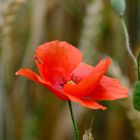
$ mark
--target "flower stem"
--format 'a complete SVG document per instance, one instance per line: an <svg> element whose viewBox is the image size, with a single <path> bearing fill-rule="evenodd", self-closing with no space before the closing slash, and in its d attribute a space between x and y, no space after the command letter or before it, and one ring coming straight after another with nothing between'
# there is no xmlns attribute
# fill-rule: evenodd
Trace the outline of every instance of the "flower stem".
<svg viewBox="0 0 140 140"><path fill-rule="evenodd" d="M128 31L125 23L124 16L120 16L121 23L122 27L125 37L126 48L135 65L137 66L137 61L133 53L132 52L131 47L130 49L129 36Z"/></svg>
<svg viewBox="0 0 140 140"><path fill-rule="evenodd" d="M75 132L75 140L79 140L78 134L78 130L75 119L74 118L72 107L71 101L68 101L69 108L72 121Z"/></svg>
<svg viewBox="0 0 140 140"><path fill-rule="evenodd" d="M137 64L138 70L138 79L140 82L140 53L138 55L137 62L138 66Z"/></svg>

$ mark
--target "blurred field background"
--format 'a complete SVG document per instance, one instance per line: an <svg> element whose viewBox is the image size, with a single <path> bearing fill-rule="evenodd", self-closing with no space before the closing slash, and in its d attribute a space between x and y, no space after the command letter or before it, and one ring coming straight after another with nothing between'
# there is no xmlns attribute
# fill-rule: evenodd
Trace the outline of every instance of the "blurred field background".
<svg viewBox="0 0 140 140"><path fill-rule="evenodd" d="M136 79L136 75L135 68L125 49L124 39L120 24L119 16L111 9L110 0L0 0L0 140L74 140L74 133L72 123L70 117L67 103L58 99L45 88L37 84L22 77L16 77L14 74L20 67L27 67L36 70L35 64L33 60L33 57L36 46L44 42L52 40L64 40L78 47L83 52L83 60L88 63L94 65L105 56L109 55L114 60L107 74L120 80L125 86L129 87L129 98L127 99L111 102L102 102L109 107L107 111L96 111L85 108L77 104L73 103L74 112L75 114L79 129L80 140L81 140L86 130L88 130L91 126L91 121L93 117L92 132L95 140L140 140L140 113L133 109L131 100L133 85ZM138 51L140 51L140 0L126 0L127 5L126 20L130 36L131 47L136 56Z"/></svg>

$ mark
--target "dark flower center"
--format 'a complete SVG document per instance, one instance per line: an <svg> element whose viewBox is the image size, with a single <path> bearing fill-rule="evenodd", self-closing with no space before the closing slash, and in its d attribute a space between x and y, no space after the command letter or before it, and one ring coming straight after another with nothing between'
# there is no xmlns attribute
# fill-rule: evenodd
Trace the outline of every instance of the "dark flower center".
<svg viewBox="0 0 140 140"><path fill-rule="evenodd" d="M71 80L75 83L77 84L82 80L77 76L74 74L76 73L72 73Z"/></svg>
<svg viewBox="0 0 140 140"><path fill-rule="evenodd" d="M59 77L56 84L55 85L58 89L63 90L64 85L68 83L69 84L78 84L81 80L82 79L78 79L80 78L74 74L76 73L74 73L71 75L71 79L69 80L67 80L63 77Z"/></svg>

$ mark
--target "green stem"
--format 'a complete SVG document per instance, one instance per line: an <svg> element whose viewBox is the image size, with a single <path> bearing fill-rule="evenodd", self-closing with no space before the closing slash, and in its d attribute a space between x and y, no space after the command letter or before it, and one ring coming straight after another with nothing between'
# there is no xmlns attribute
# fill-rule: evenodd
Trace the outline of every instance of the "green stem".
<svg viewBox="0 0 140 140"><path fill-rule="evenodd" d="M78 134L78 130L75 119L74 118L72 107L71 101L68 101L70 113L73 125L75 132L75 140L79 140Z"/></svg>
<svg viewBox="0 0 140 140"><path fill-rule="evenodd" d="M140 80L140 52L138 55L137 61L138 73L138 80Z"/></svg>
<svg viewBox="0 0 140 140"><path fill-rule="evenodd" d="M137 61L133 53L132 52L131 47L130 49L129 36L128 31L124 20L124 16L120 16L121 23L123 31L125 36L126 48L133 61L136 66L137 66Z"/></svg>

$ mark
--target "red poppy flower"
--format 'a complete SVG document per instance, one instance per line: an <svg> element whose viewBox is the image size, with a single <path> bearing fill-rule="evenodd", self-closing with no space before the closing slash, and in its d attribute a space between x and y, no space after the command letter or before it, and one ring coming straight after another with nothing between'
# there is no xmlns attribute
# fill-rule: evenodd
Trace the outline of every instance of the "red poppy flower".
<svg viewBox="0 0 140 140"><path fill-rule="evenodd" d="M52 42L45 43L37 48L36 51L34 58L40 74L40 76L31 70L29 69L21 69L15 73L17 74L15 75L21 75L26 77L36 82L41 84L50 90L54 94L58 97L63 100L69 100L80 103L82 105L92 109L105 109L107 108L101 105L94 101L107 100L114 100L122 98L126 98L128 94L128 92L127 88L123 87L117 80L110 78L104 75L107 69L111 62L112 61L108 58L102 60L98 63L96 67L91 66L82 62L81 63L82 57L82 55L80 51L71 45L65 42L57 41L50 41Z"/></svg>

